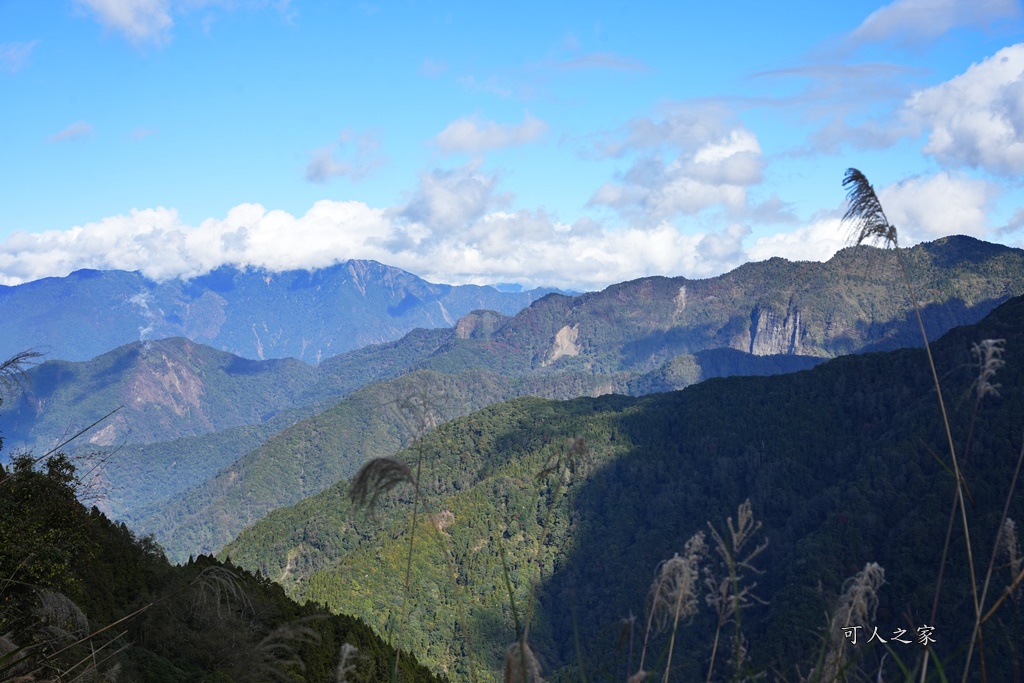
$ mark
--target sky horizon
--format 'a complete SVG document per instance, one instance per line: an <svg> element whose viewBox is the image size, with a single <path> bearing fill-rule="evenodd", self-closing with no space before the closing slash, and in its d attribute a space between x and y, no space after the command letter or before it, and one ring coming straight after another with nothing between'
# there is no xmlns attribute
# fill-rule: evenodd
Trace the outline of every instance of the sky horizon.
<svg viewBox="0 0 1024 683"><path fill-rule="evenodd" d="M283 270L322 267L349 259L375 259L435 282L551 286L584 291L647 275L709 277L774 255L793 260L826 260L848 243L842 225L844 171L856 166L870 178L904 246L959 233L1018 248L1024 245L1024 21L1019 0L904 0L824 6L818 3L635 7L618 2L490 7L467 3L276 0L0 0L0 188L0 284L16 284L86 268L137 270L154 279L197 276L224 264Z"/></svg>

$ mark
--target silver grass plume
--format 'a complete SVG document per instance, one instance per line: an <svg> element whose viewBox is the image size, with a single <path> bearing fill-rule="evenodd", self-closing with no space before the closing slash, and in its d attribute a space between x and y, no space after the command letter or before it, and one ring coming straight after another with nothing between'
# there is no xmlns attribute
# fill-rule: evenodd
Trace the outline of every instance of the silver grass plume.
<svg viewBox="0 0 1024 683"><path fill-rule="evenodd" d="M541 676L539 662L528 643L522 642L522 648L517 640L505 650L503 683L544 683Z"/></svg>
<svg viewBox="0 0 1024 683"><path fill-rule="evenodd" d="M847 639L843 630L848 627L858 627L867 628L874 619L878 603L877 592L885 582L884 577L884 570L879 564L872 562L865 565L864 569L846 581L834 615L830 624L829 645L818 681L827 682L842 680L848 661L846 650Z"/></svg>
<svg viewBox="0 0 1024 683"><path fill-rule="evenodd" d="M740 615L742 610L754 604L767 605L765 601L753 593L757 582L747 582L747 573L756 575L764 572L752 564L753 560L768 547L767 539L750 550L747 546L762 527L762 523L754 518L751 501L748 499L739 505L735 524L732 517L727 518L728 538L722 536L712 524L708 523L716 551L726 571L719 577L709 565L706 569L705 585L708 590L704 600L717 614L717 625L706 682L711 683L722 629L730 621L734 622L731 662L738 676L743 667L747 650L741 630Z"/></svg>
<svg viewBox="0 0 1024 683"><path fill-rule="evenodd" d="M656 632L663 632L668 624L670 618L686 618L696 613L698 605L697 595L699 574L699 564L706 550L704 532L698 532L687 542L682 557L677 553L670 559L662 562L659 566L649 592L647 606L648 614L652 617Z"/></svg>
<svg viewBox="0 0 1024 683"><path fill-rule="evenodd" d="M844 177L843 187L847 189L848 207L841 222L853 224L852 240L858 245L867 242L881 242L888 246L898 247L897 229L888 220L873 188L862 172L854 168L848 168Z"/></svg>
<svg viewBox="0 0 1024 683"><path fill-rule="evenodd" d="M382 457L370 460L362 466L350 485L349 496L356 508L372 508L379 497L402 483L415 484L410 467L404 462L394 457Z"/></svg>
<svg viewBox="0 0 1024 683"><path fill-rule="evenodd" d="M249 664L255 669L251 673L256 680L266 680L288 682L295 680L293 673L304 673L306 668L298 650L304 645L318 645L321 640L319 633L304 624L305 620L297 620L282 625L271 632L257 645L255 655Z"/></svg>
<svg viewBox="0 0 1024 683"><path fill-rule="evenodd" d="M1014 519L1006 518L1000 530L997 542L999 546L1007 556L1008 566L1011 572L1011 587L1024 568L1024 557L1021 553L1018 543L1018 539ZM1018 599L1021 594L1021 584L1017 583L1012 592L1014 599Z"/></svg>
<svg viewBox="0 0 1024 683"><path fill-rule="evenodd" d="M339 662L336 670L335 683L351 683L354 679L349 677L355 673L355 664L354 660L358 658L358 648L348 643L344 643L339 650Z"/></svg>
<svg viewBox="0 0 1024 683"><path fill-rule="evenodd" d="M244 611L252 609L248 596L242 587L236 573L225 567L215 565L203 569L193 583L198 589L193 605L195 609L200 610L210 602L215 605L217 618L222 618L222 609L231 612L233 604L238 606L240 610Z"/></svg>
<svg viewBox="0 0 1024 683"><path fill-rule="evenodd" d="M1005 366L1002 356L1004 351L1005 339L986 339L972 345L972 352L978 363L978 376L975 382L976 396L979 401L985 396L990 394L998 396L998 389L1002 386L991 381L998 370Z"/></svg>
<svg viewBox="0 0 1024 683"><path fill-rule="evenodd" d="M33 351L23 351L0 363L0 399L1 403L4 394L9 395L14 393L29 378L26 372L27 367L38 363L43 354Z"/></svg>

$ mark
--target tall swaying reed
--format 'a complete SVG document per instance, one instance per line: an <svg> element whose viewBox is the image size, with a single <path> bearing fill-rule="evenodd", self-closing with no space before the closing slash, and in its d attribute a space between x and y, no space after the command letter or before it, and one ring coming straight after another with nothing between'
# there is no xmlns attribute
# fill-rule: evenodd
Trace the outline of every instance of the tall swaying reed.
<svg viewBox="0 0 1024 683"><path fill-rule="evenodd" d="M847 635L850 629L868 629L874 620L878 602L878 591L884 583L884 570L878 563L867 563L863 569L847 581L834 613L829 621L829 632L827 646L821 666L817 673L811 680L826 683L842 680L850 660Z"/></svg>
<svg viewBox="0 0 1024 683"><path fill-rule="evenodd" d="M715 549L726 570L724 575L717 576L709 569L705 582L708 591L705 597L706 603L716 612L717 624L706 681L710 683L714 669L721 631L724 626L731 621L734 625L732 651L733 679L737 681L741 679L746 651L743 640L741 625L742 610L755 604L764 605L768 603L755 595L756 582L747 583L747 574L759 574L764 573L751 563L769 545L766 540L750 549L749 545L762 526L754 517L751 503L749 499L738 507L736 521L731 517L727 518L728 539L724 536L708 521Z"/></svg>
<svg viewBox="0 0 1024 683"><path fill-rule="evenodd" d="M370 460L360 469L350 486L349 494L355 508L372 506L380 496L401 484L408 483L413 486L413 506L409 529L409 541L403 587L400 619L395 638L395 658L392 670L392 683L398 683L398 671L402 649L401 640L407 617L415 539L418 523L421 492L421 477L424 454L424 435L440 423L438 405L442 398L433 390L424 377L420 376L414 380L408 389L396 398L393 404L395 415L415 444L416 454L415 473L407 464L396 458L384 457Z"/></svg>
<svg viewBox="0 0 1024 683"><path fill-rule="evenodd" d="M671 559L662 562L657 569L647 597L647 623L642 653L638 672L631 676L630 680L643 680L649 673L643 669L650 635L664 631L671 619L672 630L666 664L662 680L668 682L679 621L696 614L699 603L698 595L701 563L707 552L704 532L697 532L686 543L683 554L676 553Z"/></svg>
<svg viewBox="0 0 1024 683"><path fill-rule="evenodd" d="M852 226L852 239L858 245L867 242L878 242L894 250L918 323L934 385L945 432L951 467L954 475L956 488L954 503L959 509L968 564L975 621L981 623L981 603L979 599L974 561L964 493L965 486L954 442L940 382L923 322L917 295L911 283L904 259L898 243L898 234L896 226L890 223L874 190L863 173L854 168L848 168L842 184L848 193L848 208L842 220ZM921 682L926 678L928 657L922 667ZM970 653L967 659L967 668L970 663ZM963 675L966 681L967 671L966 667Z"/></svg>

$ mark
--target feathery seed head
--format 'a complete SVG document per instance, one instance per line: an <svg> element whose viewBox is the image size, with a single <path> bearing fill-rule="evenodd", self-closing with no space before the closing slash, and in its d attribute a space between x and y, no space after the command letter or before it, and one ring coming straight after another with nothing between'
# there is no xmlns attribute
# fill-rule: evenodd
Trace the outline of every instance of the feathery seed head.
<svg viewBox="0 0 1024 683"><path fill-rule="evenodd" d="M647 608L657 631L662 631L667 625L670 618L685 618L696 613L698 606L697 594L700 571L700 563L706 551L704 532L699 532L693 535L686 544L683 557L677 553L670 559L662 562L659 566L648 596Z"/></svg>
<svg viewBox="0 0 1024 683"><path fill-rule="evenodd" d="M349 683L350 677L355 671L355 664L353 660L358 657L358 648L348 643L344 643L341 647L339 653L339 661L336 672L335 683Z"/></svg>
<svg viewBox="0 0 1024 683"><path fill-rule="evenodd" d="M989 394L998 396L998 390L1001 385L992 383L992 379L998 370L1006 364L1001 358L1004 351L1005 339L986 339L972 346L972 352L978 363L978 376L975 382L976 394L978 400Z"/></svg>
<svg viewBox="0 0 1024 683"><path fill-rule="evenodd" d="M872 562L866 564L864 568L853 577L847 580L845 584L845 589L841 597L837 614L837 624L841 627L858 625L867 627L873 619L878 602L877 592L884 583L884 569L877 563Z"/></svg>
<svg viewBox="0 0 1024 683"><path fill-rule="evenodd" d="M407 464L402 461L392 457L382 457L371 460L363 465L350 485L349 495L354 505L358 508L367 507L372 508L379 497L402 483L414 484L414 480L411 470Z"/></svg>
<svg viewBox="0 0 1024 683"><path fill-rule="evenodd" d="M1008 564L1011 574L1011 581L1015 580L1021 573L1024 568L1024 557L1020 552L1014 519L1006 518L1000 530L997 542L1000 547L1007 556ZM1018 583L1014 591L1013 595L1015 599L1019 598L1021 593L1021 584Z"/></svg>
<svg viewBox="0 0 1024 683"><path fill-rule="evenodd" d="M898 247L897 229L888 220L873 188L863 173L854 168L849 168L846 172L842 185L847 188L848 208L842 219L843 223L851 223L853 227L851 237L857 246L866 241L879 241L888 246Z"/></svg>
<svg viewBox="0 0 1024 683"><path fill-rule="evenodd" d="M540 671L540 665L529 644L524 642L521 649L518 640L507 647L504 659L504 683L543 683Z"/></svg>

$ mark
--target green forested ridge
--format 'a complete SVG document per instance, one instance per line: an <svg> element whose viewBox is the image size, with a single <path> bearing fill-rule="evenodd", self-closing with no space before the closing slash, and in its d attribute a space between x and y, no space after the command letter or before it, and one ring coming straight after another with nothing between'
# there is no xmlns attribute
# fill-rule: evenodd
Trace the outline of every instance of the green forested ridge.
<svg viewBox="0 0 1024 683"><path fill-rule="evenodd" d="M468 641L486 671L496 671L505 646L515 636L496 547L504 543L521 612L526 605L536 541L543 539L537 614L530 641L551 670L575 663L574 634L578 634L590 675L624 677L627 654L615 646L624 618L641 614L654 568L710 522L722 529L741 501L749 498L770 544L759 560L758 594L771 604L745 611L743 624L753 665L795 678L797 664L807 670L819 652L826 614L833 608L845 580L872 561L887 571L876 619L881 632L928 623L954 485L932 453L942 453L943 433L923 351L903 350L843 357L804 372L772 377L713 379L679 392L636 398L611 396L555 402L527 397L488 408L438 428L425 438L424 524L418 536L413 573L412 610L402 643L431 666L465 676ZM273 513L245 531L222 552L233 560L283 583L290 594L325 602L334 610L361 616L381 632L394 632L411 493L406 487L385 497L373 517L353 513L342 481L319 495ZM970 345L986 338L1006 339L1005 366L999 373L1000 396L986 398L978 410L965 472L973 502L969 510L976 563L987 562L1021 442L1024 405L1024 298L1004 303L980 324L954 329L932 346L948 404L954 408L953 432L961 456L972 418L971 384L978 371ZM973 620L963 543L955 530L935 626L940 656L953 659L946 671L956 671ZM1020 663L1021 621L1012 600L989 626L992 636L985 641L991 680L1006 680ZM681 630L676 657L679 681L703 678L715 621L706 609ZM590 453L562 490L535 476L576 438L584 437ZM1002 564L993 577L999 591L1009 580ZM865 662L879 663L881 649L862 651ZM1009 516L1020 520L1024 504L1017 495ZM469 616L459 620L459 603Z"/></svg>
<svg viewBox="0 0 1024 683"><path fill-rule="evenodd" d="M223 470L214 477L209 462L203 471L211 472L209 482L193 488L168 492L128 516L134 527L156 536L172 558L179 561L196 552L216 552L246 526L260 520L267 512L303 499L352 474L368 459L392 454L409 438L388 405L407 391L410 382L419 376L428 377L436 393L444 397L440 409L441 420L450 420L486 406L518 396L537 396L558 399L609 393L644 393L681 387L722 374L772 374L811 367L822 359L787 356L756 357L738 351L718 350L676 358L660 370L640 376L629 373L596 375L581 371L567 371L512 378L482 369L452 374L424 371L362 389L323 412L281 431L235 462L224 461ZM169 462L170 454L182 454L182 462L194 462L196 453L182 453L185 446L210 448L220 435L211 435L200 440L188 440L158 456L153 462ZM158 453L165 444L157 444L148 449Z"/></svg>
<svg viewBox="0 0 1024 683"><path fill-rule="evenodd" d="M0 419L0 426L11 449L45 450L59 440L97 420L119 406L125 406L86 437L94 446L104 447L122 443L148 444L265 421L283 410L325 398L329 391L316 391L320 373L317 368L293 359L252 361L180 338L127 344L83 363L51 360L30 369L19 395L7 403Z"/></svg>
<svg viewBox="0 0 1024 683"><path fill-rule="evenodd" d="M359 649L350 660L349 680L386 680L395 653L362 620L331 614L312 604L301 606L286 597L281 587L264 578L205 555L173 568L150 538L137 538L125 525L112 523L94 507L91 512L76 500L74 466L61 454L48 458L42 470L33 469L30 457L16 457L8 469L0 466L0 680L112 680L166 683L288 681L334 681L341 648L346 643ZM402 681L440 681L408 656L403 658Z"/></svg>
<svg viewBox="0 0 1024 683"><path fill-rule="evenodd" d="M862 247L843 250L827 263L793 263L779 259L743 266L725 275L695 282L681 278L646 278L575 297L550 294L511 318L478 310L449 330L419 330L398 341L340 355L322 363L319 387L333 386L340 394L370 380L394 378L415 370L430 370L458 377L444 380L457 408L445 413L446 420L495 401L526 394L560 398L613 392L639 394L677 389L714 376L771 374L808 368L828 356L865 349L917 344L916 321L894 275L894 255L883 250ZM296 502L350 473L369 457L386 454L401 443L386 414L367 416L385 402L378 395L395 389L370 389L373 400L353 399L312 422L295 425L206 483L135 519L164 543L173 557L215 550L271 509ZM907 249L908 268L918 286L927 326L933 337L957 324L976 320L998 302L1024 290L1023 252L958 236ZM358 413L358 419L339 417L347 411Z"/></svg>

